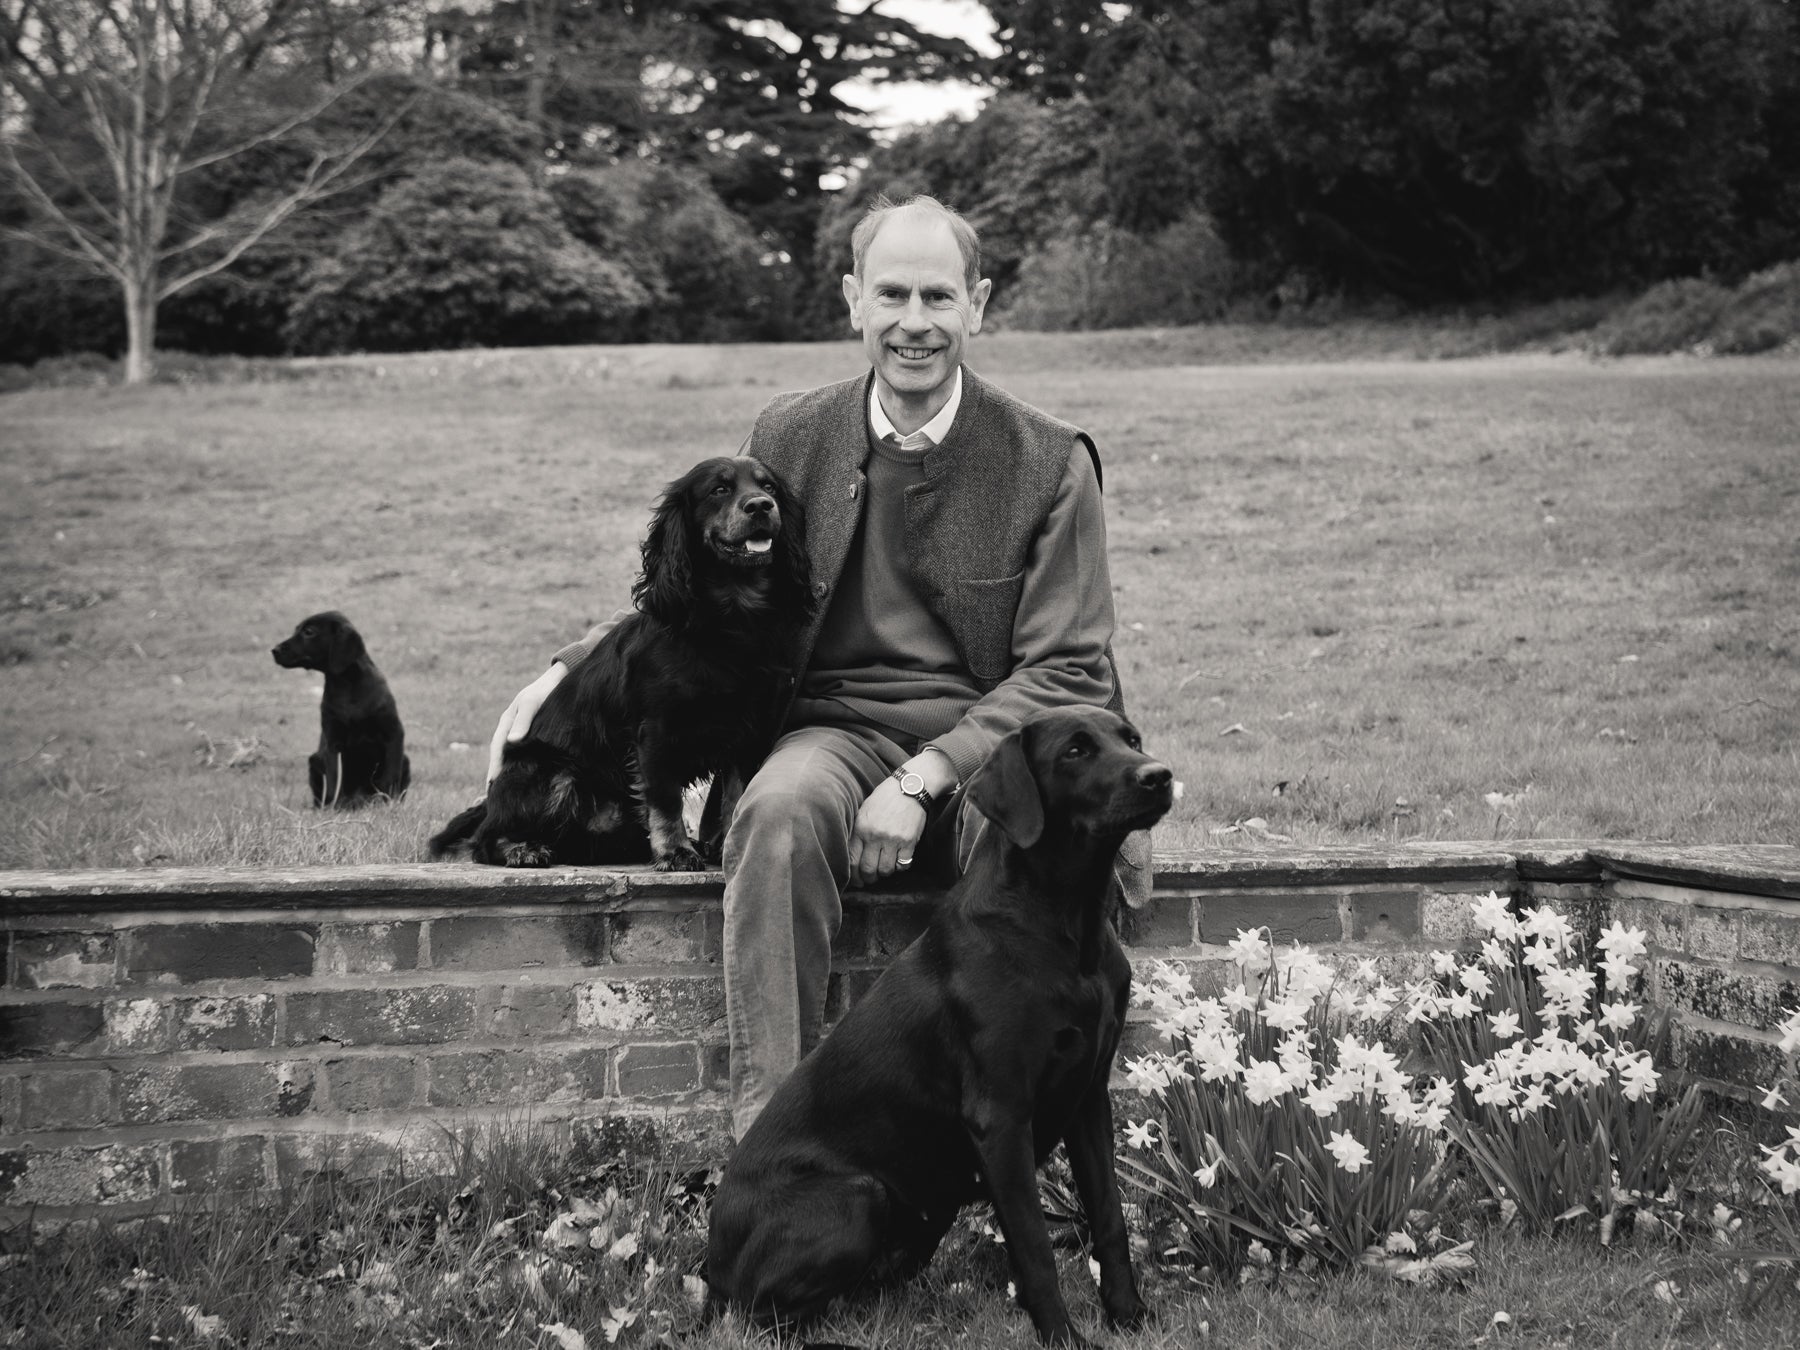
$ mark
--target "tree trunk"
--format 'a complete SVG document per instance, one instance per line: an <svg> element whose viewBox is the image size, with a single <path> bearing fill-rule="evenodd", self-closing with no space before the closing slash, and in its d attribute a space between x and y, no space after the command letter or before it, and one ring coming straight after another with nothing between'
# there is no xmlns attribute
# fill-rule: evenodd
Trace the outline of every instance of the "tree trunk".
<svg viewBox="0 0 1800 1350"><path fill-rule="evenodd" d="M127 348L125 357L124 382L128 385L145 383L150 376L154 350L157 307L152 284L140 281L128 281L124 287L127 328Z"/></svg>

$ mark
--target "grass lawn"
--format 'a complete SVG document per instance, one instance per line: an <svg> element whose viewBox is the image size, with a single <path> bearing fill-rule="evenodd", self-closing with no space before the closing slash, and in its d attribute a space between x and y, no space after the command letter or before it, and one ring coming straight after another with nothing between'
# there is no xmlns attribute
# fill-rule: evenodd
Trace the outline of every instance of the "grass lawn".
<svg viewBox="0 0 1800 1350"><path fill-rule="evenodd" d="M1090 335L1001 334L976 340L970 360L1009 390L1096 433L1104 455L1119 657L1131 712L1189 789L1158 837L1159 848L1269 848L1260 831L1219 832L1250 817L1301 844L1402 838L1577 837L1713 842L1800 841L1800 364L1792 358L1606 361L1548 354L1421 362L1418 343L1377 331L1280 347L1194 330ZM425 837L480 790L486 740L501 709L558 646L624 602L656 491L698 457L733 450L771 394L855 373L860 349L835 345L597 348L460 353L269 365L261 382L25 391L0 398L0 868L340 862L418 858ZM407 729L414 789L400 806L337 815L309 809L303 761L316 742L319 676L276 668L268 651L304 615L328 607L350 614L394 688Z"/></svg>

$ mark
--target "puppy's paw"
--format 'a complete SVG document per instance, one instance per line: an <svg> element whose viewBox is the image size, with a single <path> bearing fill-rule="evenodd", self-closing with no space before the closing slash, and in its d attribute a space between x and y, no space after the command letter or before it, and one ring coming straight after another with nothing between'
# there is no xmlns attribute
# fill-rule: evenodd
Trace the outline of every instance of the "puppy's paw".
<svg viewBox="0 0 1800 1350"><path fill-rule="evenodd" d="M530 868L541 868L550 866L553 860L550 848L544 844L524 842L513 842L505 845L502 851L504 865L509 867Z"/></svg>
<svg viewBox="0 0 1800 1350"><path fill-rule="evenodd" d="M1149 1314L1148 1306L1132 1291L1121 1297L1109 1297L1103 1291L1102 1300L1105 1319L1109 1327L1125 1330L1134 1330L1143 1326Z"/></svg>
<svg viewBox="0 0 1800 1350"><path fill-rule="evenodd" d="M658 857L653 864L653 870L665 872L694 872L707 870L707 865L698 852L688 844L674 847L666 856Z"/></svg>

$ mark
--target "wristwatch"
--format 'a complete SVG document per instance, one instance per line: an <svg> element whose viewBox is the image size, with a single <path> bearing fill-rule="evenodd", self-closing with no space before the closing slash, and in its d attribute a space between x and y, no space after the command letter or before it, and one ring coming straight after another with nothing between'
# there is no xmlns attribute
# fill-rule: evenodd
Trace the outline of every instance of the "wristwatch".
<svg viewBox="0 0 1800 1350"><path fill-rule="evenodd" d="M899 783L901 792L906 796L916 800L929 814L933 799L926 787L923 777L916 772L906 771L902 768L896 768L890 776Z"/></svg>

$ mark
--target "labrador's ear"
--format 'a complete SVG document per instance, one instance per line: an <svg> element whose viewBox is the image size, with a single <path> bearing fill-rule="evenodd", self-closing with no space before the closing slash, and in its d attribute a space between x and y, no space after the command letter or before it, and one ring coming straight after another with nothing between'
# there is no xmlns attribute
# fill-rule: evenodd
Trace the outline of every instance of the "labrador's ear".
<svg viewBox="0 0 1800 1350"><path fill-rule="evenodd" d="M1032 765L1027 728L1021 727L1003 737L970 781L966 793L971 804L1010 840L1021 848L1032 848L1042 836L1045 824L1043 803Z"/></svg>

